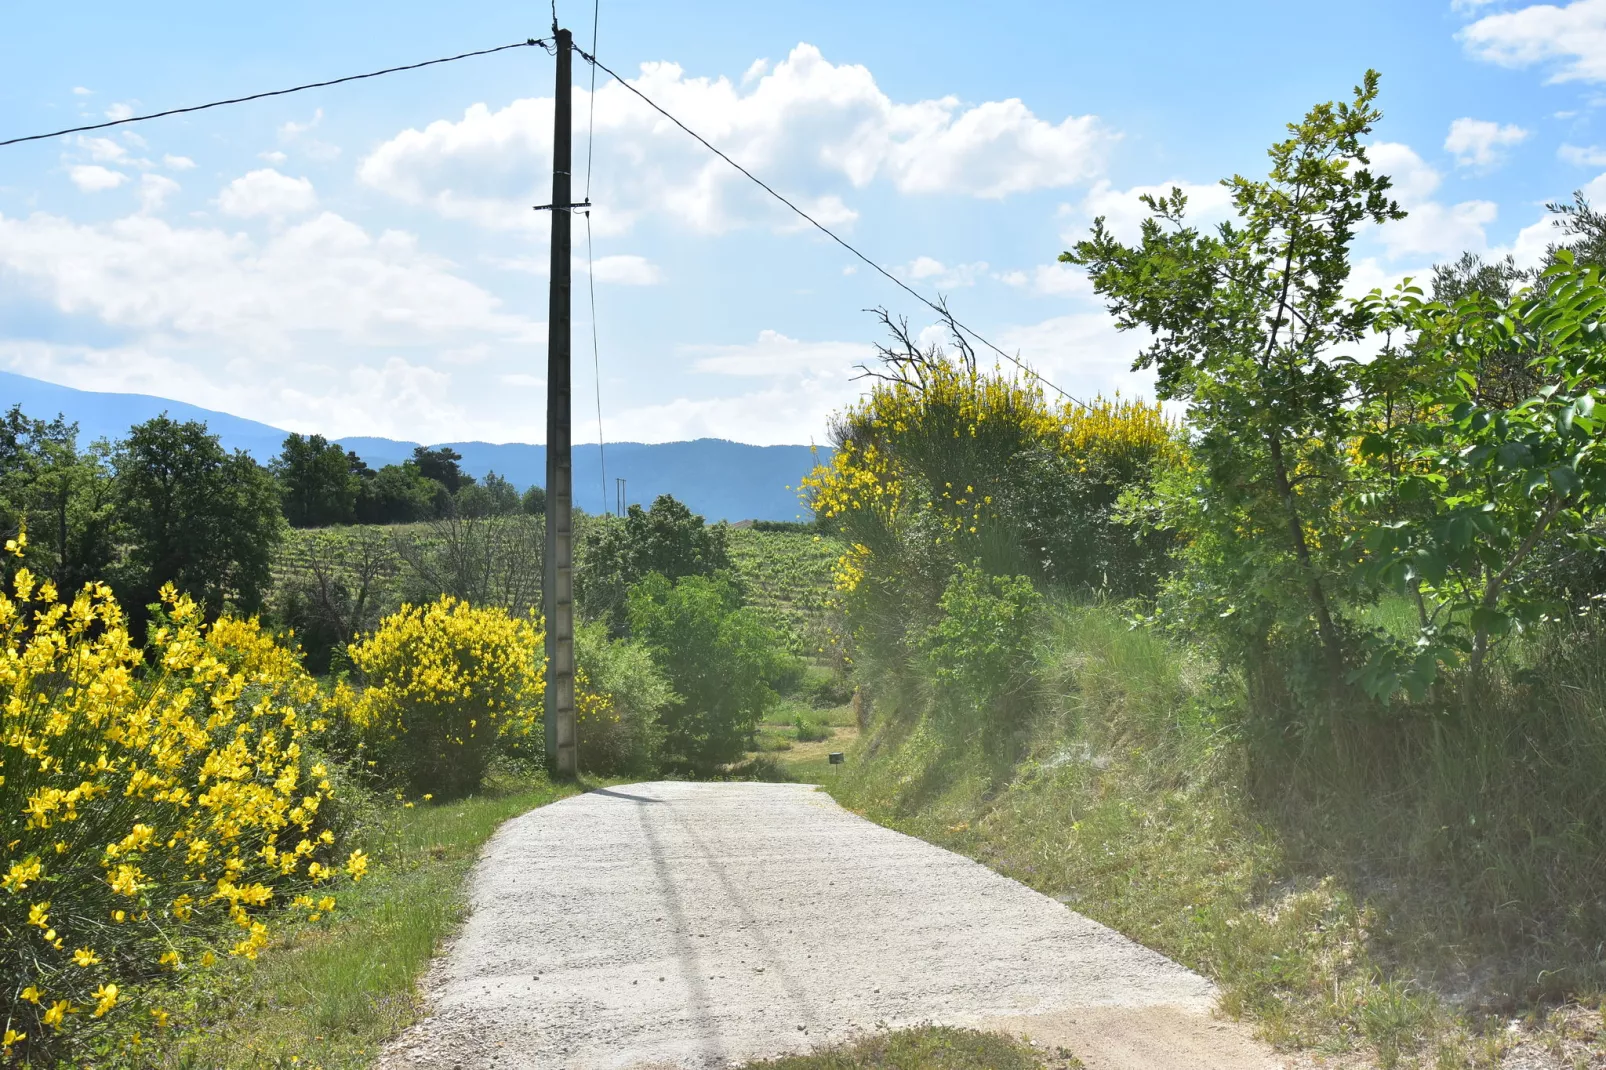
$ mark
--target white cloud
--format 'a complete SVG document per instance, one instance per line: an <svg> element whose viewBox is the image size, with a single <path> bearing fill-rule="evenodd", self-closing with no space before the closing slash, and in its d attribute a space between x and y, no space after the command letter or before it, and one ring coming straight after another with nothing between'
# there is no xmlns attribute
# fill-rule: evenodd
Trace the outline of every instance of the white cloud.
<svg viewBox="0 0 1606 1070"><path fill-rule="evenodd" d="M119 102L109 106L105 111L106 118L116 121L131 118L134 114L134 109L129 103Z"/></svg>
<svg viewBox="0 0 1606 1070"><path fill-rule="evenodd" d="M193 169L197 164L189 157L176 155L164 155L163 160L164 165L173 171L185 171Z"/></svg>
<svg viewBox="0 0 1606 1070"><path fill-rule="evenodd" d="M72 94L79 96L85 96L92 95L94 91L82 86L77 86L72 89Z"/></svg>
<svg viewBox="0 0 1606 1070"><path fill-rule="evenodd" d="M745 166L776 181L785 193L841 222L852 218L840 190L885 181L901 192L999 198L1023 191L1076 185L1098 176L1113 135L1093 116L1072 116L1055 123L1037 117L1018 99L965 106L954 96L902 104L887 97L864 66L831 64L812 46L802 43L782 62L739 86L728 79L691 78L675 63L645 63L633 84ZM368 155L359 166L361 181L410 203L430 206L443 215L500 228L539 227L529 208L547 200L544 173L550 158L552 104L549 99L521 99L497 111L476 103L457 122L443 120L402 132ZM598 89L595 102L597 156L593 219L601 232L620 233L645 214L666 214L698 230L715 232L753 223L792 225L777 205L615 82ZM582 93L577 93L576 112L590 108Z"/></svg>
<svg viewBox="0 0 1606 1070"><path fill-rule="evenodd" d="M679 347L679 355L690 359L698 396L684 395L649 404L627 407L606 417L609 438L620 437L619 429L633 441L657 442L712 436L762 444L802 443L821 436L830 415L861 395L863 384L855 380L858 365L874 362L875 348L865 343L829 341L807 342L770 330L763 330L754 342L739 345Z"/></svg>
<svg viewBox="0 0 1606 1070"><path fill-rule="evenodd" d="M502 310L499 299L453 273L450 264L419 249L413 236L395 231L374 235L338 215L324 213L259 239L210 227L179 227L145 213L98 225L83 225L41 213L19 220L0 216L0 278L7 289L56 309L66 324L87 322L111 327L132 340L113 349L63 344L0 342L0 363L55 381L102 390L135 390L202 404L299 430L441 440L459 435L470 421L453 395L453 373L432 366L439 351L483 345L500 360L532 361L544 346L545 325ZM477 411L475 425L527 440L536 429L519 422L503 425Z"/></svg>
<svg viewBox="0 0 1606 1070"><path fill-rule="evenodd" d="M1154 376L1151 371L1133 372L1131 366L1147 337L1139 331L1119 332L1108 315L1101 310L1059 316L1037 323L1006 328L994 337L1001 349L1014 355L1062 390L1083 401L1091 401L1094 396L1153 397Z"/></svg>
<svg viewBox="0 0 1606 1070"><path fill-rule="evenodd" d="M1491 121L1468 118L1457 118L1451 124L1443 148L1453 154L1460 165L1488 168L1504 159L1503 149L1520 143L1530 135L1528 131L1514 124L1501 124Z"/></svg>
<svg viewBox="0 0 1606 1070"><path fill-rule="evenodd" d="M1067 245L1086 237L1093 219L1103 217L1110 232L1122 242L1135 242L1139 239L1141 223L1152 214L1139 198L1145 194L1160 197L1168 196L1173 188L1181 189L1188 201L1188 219L1194 225L1205 228L1228 217L1231 209L1231 196L1227 188L1218 183L1200 184L1178 181L1135 186L1128 189L1116 189L1107 181L1099 181L1077 207L1063 207L1060 214L1072 223L1061 235Z"/></svg>
<svg viewBox="0 0 1606 1070"><path fill-rule="evenodd" d="M523 388L545 388L545 379L536 375L525 373L511 373L499 376L498 381L505 385Z"/></svg>
<svg viewBox="0 0 1606 1070"><path fill-rule="evenodd" d="M695 358L693 365L695 371L745 377L764 377L799 372L837 371L848 375L859 364L873 362L876 352L873 346L863 343L826 341L809 343L790 338L779 332L767 329L760 332L756 341L748 344L720 346L683 346L680 351Z"/></svg>
<svg viewBox="0 0 1606 1070"><path fill-rule="evenodd" d="M152 173L146 173L141 176L140 193L142 209L147 212L154 212L163 207L169 197L180 190L179 184L168 177Z"/></svg>
<svg viewBox="0 0 1606 1070"><path fill-rule="evenodd" d="M661 274L658 267L642 256L636 255L615 255L597 258L592 266L592 275L598 282L632 285L654 285L661 281Z"/></svg>
<svg viewBox="0 0 1606 1070"><path fill-rule="evenodd" d="M630 285L654 285L662 281L661 272L657 265L640 255L624 254L598 257L592 267L595 279L600 282ZM484 261L500 269L542 276L550 275L550 258L543 256L523 256L501 257L487 256ZM571 262L571 270L574 276L584 276L588 266L584 257L576 255Z"/></svg>
<svg viewBox="0 0 1606 1070"><path fill-rule="evenodd" d="M258 154L259 158L267 162L276 166L281 165L287 161L288 157L286 153L276 150L270 150Z"/></svg>
<svg viewBox="0 0 1606 1070"><path fill-rule="evenodd" d="M1406 219L1385 223L1375 232L1390 257L1452 257L1464 251L1483 252L1487 247L1486 226L1496 220L1499 210L1493 202L1481 200L1467 201L1448 206L1431 198L1442 182L1441 174L1428 164L1409 146L1399 143L1380 142L1367 147L1374 171L1389 176L1393 181L1393 194L1408 214Z"/></svg>
<svg viewBox="0 0 1606 1070"><path fill-rule="evenodd" d="M291 139L320 125L324 114L322 108L317 108L311 120L304 123L299 123L292 121L288 121L280 126L279 133L282 138Z"/></svg>
<svg viewBox="0 0 1606 1070"><path fill-rule="evenodd" d="M1564 144L1558 148L1557 154L1558 158L1574 166L1589 167L1595 167L1606 166L1606 149L1596 146L1577 146L1569 144Z"/></svg>
<svg viewBox="0 0 1606 1070"><path fill-rule="evenodd" d="M227 215L239 217L263 216L277 218L304 213L313 209L317 203L317 197L311 181L304 178L292 178L272 169L259 169L237 178L222 190L218 199L219 209Z"/></svg>
<svg viewBox="0 0 1606 1070"><path fill-rule="evenodd" d="M83 192L97 192L116 188L128 180L128 175L122 172L111 170L99 165L78 165L69 167L68 172L70 179Z"/></svg>
<svg viewBox="0 0 1606 1070"><path fill-rule="evenodd" d="M1075 296L1092 297L1093 291L1084 269L1078 266L1057 261L1052 263L1039 265L1030 271L1014 270L998 276L1000 280L1011 286L1031 290L1038 294L1050 296Z"/></svg>
<svg viewBox="0 0 1606 1070"><path fill-rule="evenodd" d="M91 159L97 162L117 162L125 159L128 154L124 146L108 138L98 137L81 137L77 138L79 147L89 153Z"/></svg>
<svg viewBox="0 0 1606 1070"><path fill-rule="evenodd" d="M1577 0L1564 6L1537 3L1517 10L1488 15L1465 27L1458 35L1469 52L1481 59L1514 69L1546 63L1551 69L1550 81L1606 81L1606 0Z"/></svg>
<svg viewBox="0 0 1606 1070"><path fill-rule="evenodd" d="M910 279L941 290L970 286L987 272L988 264L984 261L948 266L931 257L920 256L909 264L893 270L895 274L901 274Z"/></svg>

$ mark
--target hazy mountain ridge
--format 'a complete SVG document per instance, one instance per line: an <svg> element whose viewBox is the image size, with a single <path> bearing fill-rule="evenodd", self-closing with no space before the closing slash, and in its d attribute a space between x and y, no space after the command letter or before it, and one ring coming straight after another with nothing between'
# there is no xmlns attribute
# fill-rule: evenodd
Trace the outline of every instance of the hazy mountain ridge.
<svg viewBox="0 0 1606 1070"><path fill-rule="evenodd" d="M759 446L718 439L651 444L623 442L605 446L606 477L596 443L573 448L575 504L591 512L613 509L616 477L626 479L627 501L648 505L656 495L670 492L710 519L799 520L805 513L795 490L816 460L811 446ZM78 423L81 443L122 437L132 425L165 413L176 419L204 421L227 449L243 449L264 464L278 453L286 431L262 422L152 395L84 391L0 371L0 399L7 408L19 403L30 416L48 419L58 414ZM449 446L463 455L462 468L479 479L492 469L521 488L545 482L545 446L519 443L499 444L471 441L427 444ZM405 460L419 442L355 436L336 440L375 468ZM820 459L829 458L829 450L821 449Z"/></svg>

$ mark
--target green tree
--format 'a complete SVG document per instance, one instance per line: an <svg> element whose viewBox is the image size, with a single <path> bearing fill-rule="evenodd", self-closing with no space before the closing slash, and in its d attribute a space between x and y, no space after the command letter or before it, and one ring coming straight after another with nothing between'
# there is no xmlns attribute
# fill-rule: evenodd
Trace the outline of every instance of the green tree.
<svg viewBox="0 0 1606 1070"><path fill-rule="evenodd" d="M243 451L226 452L202 422L177 422L164 415L134 426L112 456L119 516L128 542L120 593L132 612L155 601L161 585L170 581L216 617L227 606L247 614L258 611L271 578L272 554L282 535L279 490L272 476Z"/></svg>
<svg viewBox="0 0 1606 1070"><path fill-rule="evenodd" d="M30 541L28 563L33 572L49 576L63 593L75 590L90 580L103 578L115 552L114 535L115 512L104 443L81 452L77 445L77 427L59 415L52 421L29 418L15 404L0 420L0 524L9 536L26 524Z"/></svg>
<svg viewBox="0 0 1606 1070"><path fill-rule="evenodd" d="M491 470L486 476L481 485L489 497L491 516L506 516L515 514L521 511L521 502L519 494L511 482Z"/></svg>
<svg viewBox="0 0 1606 1070"><path fill-rule="evenodd" d="M635 640L646 647L676 693L661 715L667 753L694 768L705 769L740 759L763 712L776 700L772 684L788 669L790 660L779 639L750 608L742 607L740 593L728 579L689 575L674 582L654 572L630 588L629 617Z"/></svg>
<svg viewBox="0 0 1606 1070"><path fill-rule="evenodd" d="M442 485L421 475L416 466L410 461L400 465L388 465L361 482L355 508L357 521L367 524L387 524L406 523L429 519L436 516L436 495L445 493Z"/></svg>
<svg viewBox="0 0 1606 1070"><path fill-rule="evenodd" d="M617 631L622 631L627 621L627 591L644 577L655 572L673 581L685 576L710 576L730 568L727 524L710 525L671 495L659 495L649 511L633 504L624 518L600 515L587 526L578 557L576 575L577 595L587 619L608 619Z"/></svg>
<svg viewBox="0 0 1606 1070"><path fill-rule="evenodd" d="M449 494L455 495L462 486L475 483L474 478L461 470L460 464L462 457L457 451L445 446L434 448L419 446L414 449L411 462L422 476L435 481L443 486Z"/></svg>
<svg viewBox="0 0 1606 1070"><path fill-rule="evenodd" d="M1606 349L1600 338L1600 315L1606 300L1598 269L1578 266L1564 249L1538 285L1506 299L1473 292L1453 306L1423 300L1407 288L1391 300L1374 299L1380 326L1410 334L1411 345L1382 354L1368 373L1408 391L1413 420L1395 420L1402 407L1390 397L1387 409L1371 406L1372 431L1360 440L1359 453L1370 469L1366 496L1379 518L1364 534L1369 574L1416 599L1421 634L1408 646L1378 636L1360 681L1376 695L1386 696L1402 685L1420 696L1444 665L1456 664L1465 656L1473 683L1480 684L1491 641L1557 610L1546 584L1534 582L1531 567L1545 543L1563 539L1597 545L1606 507ZM1487 391L1474 369L1522 369L1536 389L1513 402Z"/></svg>
<svg viewBox="0 0 1606 1070"><path fill-rule="evenodd" d="M533 485L524 492L521 498L521 505L523 512L529 515L544 516L546 505L546 496L544 487Z"/></svg>
<svg viewBox="0 0 1606 1070"><path fill-rule="evenodd" d="M353 468L351 456L341 447L316 434L308 436L292 433L285 439L280 453L269 466L280 487L285 517L293 527L321 527L354 522L362 478Z"/></svg>
<svg viewBox="0 0 1606 1070"><path fill-rule="evenodd" d="M1345 299L1343 288L1350 275L1349 249L1359 225L1403 218L1386 178L1370 170L1364 142L1377 120L1378 75L1369 70L1349 103L1318 104L1272 148L1269 179L1225 179L1238 218L1207 234L1187 224L1184 194L1142 198L1151 212L1134 247L1119 242L1098 219L1092 234L1061 259L1084 266L1122 329L1143 328L1153 336L1135 366L1156 369L1160 397L1185 401L1198 473L1172 485L1180 522L1191 527L1194 570L1185 583L1205 592L1195 620L1221 622L1242 651L1263 650L1281 634L1299 646L1313 620L1330 687L1345 667L1345 647L1335 594L1347 572L1331 517L1342 494L1350 363L1341 350L1360 339L1369 327L1368 310Z"/></svg>

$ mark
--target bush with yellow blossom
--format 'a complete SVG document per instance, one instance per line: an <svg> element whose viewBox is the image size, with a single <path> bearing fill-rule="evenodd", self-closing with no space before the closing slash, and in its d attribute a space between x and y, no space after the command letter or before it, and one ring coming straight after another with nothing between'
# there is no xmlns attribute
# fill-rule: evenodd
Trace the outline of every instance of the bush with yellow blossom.
<svg viewBox="0 0 1606 1070"><path fill-rule="evenodd" d="M111 1022L122 1019L122 1035L165 1026L168 1012L151 1001L149 979L213 962L213 948L253 959L267 941L269 911L290 906L316 918L334 907L323 887L343 873L360 878L368 862L360 851L342 857L327 819L332 786L308 747L323 726L317 688L293 654L275 645L254 621L223 619L208 625L194 602L167 586L146 653L134 644L110 589L94 583L67 597L19 567L9 594L0 591L0 803L9 815L0 867L0 957L5 977L3 1047L10 1057L42 1062L69 1056ZM21 558L25 535L6 545Z"/></svg>
<svg viewBox="0 0 1606 1070"><path fill-rule="evenodd" d="M901 638L935 608L957 566L977 562L989 575L1027 575L1041 582L1103 591L1121 597L1150 590L1163 569L1167 548L1163 536L1142 535L1121 516L1120 499L1146 488L1156 473L1182 456L1178 431L1155 404L1097 397L1091 404L1050 402L1039 382L1024 375L979 369L967 351L917 350L910 344L903 353L885 349L888 371L873 382L871 392L837 418L834 457L804 481L814 512L839 528L850 546L835 570L838 591L855 627Z"/></svg>
<svg viewBox="0 0 1606 1070"><path fill-rule="evenodd" d="M538 618L516 616L499 606L473 606L449 595L425 606L406 605L382 622L372 635L349 646L349 655L364 684L358 689L343 684L336 697L363 734L381 774L404 781L411 789L447 797L465 794L478 788L497 749L513 749L535 759L542 755L544 677L544 631Z"/></svg>

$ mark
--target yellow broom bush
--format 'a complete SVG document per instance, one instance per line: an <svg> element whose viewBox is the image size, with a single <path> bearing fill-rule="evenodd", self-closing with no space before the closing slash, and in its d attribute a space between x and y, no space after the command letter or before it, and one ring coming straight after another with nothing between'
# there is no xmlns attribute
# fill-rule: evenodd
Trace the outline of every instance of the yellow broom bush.
<svg viewBox="0 0 1606 1070"><path fill-rule="evenodd" d="M332 796L326 770L308 755L307 744L323 727L317 689L294 655L275 645L255 622L225 619L208 626L194 602L166 587L148 659L131 640L120 608L104 584L90 584L66 601L22 566L9 594L0 594L0 791L6 825L0 867L0 969L5 977L3 1047L8 1056L42 1063L65 1056L120 1018L124 1037L166 1025L167 1012L149 996L151 978L212 964L213 947L253 959L265 944L270 909L291 906L315 918L335 907L325 886L343 871L360 878L368 862L360 850L340 859L324 805ZM6 546L21 558L25 535Z"/></svg>
<svg viewBox="0 0 1606 1070"><path fill-rule="evenodd" d="M423 606L407 605L383 621L371 636L349 646L349 656L366 684L359 691L343 685L336 698L364 735L382 775L403 781L416 792L452 796L474 791L481 783L492 755L502 745L539 757L543 730L544 632L538 617L516 617L502 607L477 607L450 596Z"/></svg>

